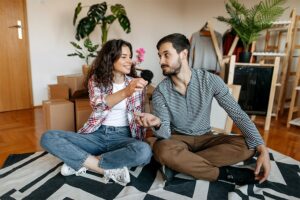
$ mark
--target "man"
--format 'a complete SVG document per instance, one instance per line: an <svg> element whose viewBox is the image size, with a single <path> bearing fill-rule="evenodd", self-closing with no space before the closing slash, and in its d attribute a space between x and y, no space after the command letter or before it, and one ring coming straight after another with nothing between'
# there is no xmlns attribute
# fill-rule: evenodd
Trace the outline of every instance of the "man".
<svg viewBox="0 0 300 200"><path fill-rule="evenodd" d="M163 74L167 77L158 85L153 94L153 101L154 115L147 113L136 114L136 121L141 125L145 127L153 127L154 133L157 138L150 138L149 140L152 144L155 159L162 164L162 171L164 176L167 180L171 180L174 171L185 173L199 179L211 181L223 180L232 182L240 185L259 182L260 183L266 180L270 171L270 164L268 151L256 127L246 114L240 107L231 95L227 86L219 77L206 71L199 69L191 69L188 64L188 57L190 45L188 40L184 35L178 34L171 34L161 39L157 45L158 53ZM242 132L244 136L222 135L223 134L216 135L211 132L210 121L211 106L213 97L218 101ZM241 168L229 166L245 160L251 158L256 152L259 153L255 169Z"/></svg>

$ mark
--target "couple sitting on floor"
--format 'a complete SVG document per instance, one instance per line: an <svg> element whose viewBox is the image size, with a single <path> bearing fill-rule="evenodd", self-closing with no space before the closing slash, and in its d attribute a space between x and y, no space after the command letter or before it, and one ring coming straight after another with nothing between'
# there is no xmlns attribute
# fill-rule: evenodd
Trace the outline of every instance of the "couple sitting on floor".
<svg viewBox="0 0 300 200"><path fill-rule="evenodd" d="M124 40L110 40L104 44L93 63L86 82L89 90L90 103L93 111L88 120L77 133L57 130L51 130L44 133L41 139L41 146L50 153L64 161L60 174L66 176L74 174L79 175L89 170L102 174L107 181L112 180L122 185L126 185L130 180L128 168L148 164L153 154L155 159L162 165L161 172L167 181L171 180L175 172L181 172L199 179L210 181L222 180L232 182L239 185L262 182L266 180L270 171L270 164L268 151L257 129L253 123L232 97L227 86L218 76L200 69L191 69L188 64L188 58L190 46L188 39L183 34L171 34L163 38L158 42L157 47L162 71L166 78L158 85L153 93L153 114L143 113L144 94L148 81L137 77L132 60L132 45ZM214 97L242 131L243 136L223 135L216 135L211 132L210 119L211 105ZM240 168L229 166L250 158L257 152L258 156L255 169ZM146 127L152 127L155 137L145 138L145 131Z"/></svg>

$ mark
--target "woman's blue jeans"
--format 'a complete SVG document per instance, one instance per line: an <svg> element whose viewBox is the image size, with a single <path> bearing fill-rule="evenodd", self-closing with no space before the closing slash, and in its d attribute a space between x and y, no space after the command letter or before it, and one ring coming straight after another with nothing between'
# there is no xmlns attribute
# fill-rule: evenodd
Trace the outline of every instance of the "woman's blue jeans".
<svg viewBox="0 0 300 200"><path fill-rule="evenodd" d="M149 163L151 159L152 153L151 147L146 143L133 138L131 136L130 130L128 126L124 127L115 127L102 125L97 131L89 134L81 134L72 132L55 130L51 130L44 133L41 139L41 145L45 150L59 158L65 163L77 171L83 166L83 164L89 155L94 155L96 156L101 155L98 165L100 168L107 169L112 169L121 168L125 166L129 168L141 165L145 165Z"/></svg>

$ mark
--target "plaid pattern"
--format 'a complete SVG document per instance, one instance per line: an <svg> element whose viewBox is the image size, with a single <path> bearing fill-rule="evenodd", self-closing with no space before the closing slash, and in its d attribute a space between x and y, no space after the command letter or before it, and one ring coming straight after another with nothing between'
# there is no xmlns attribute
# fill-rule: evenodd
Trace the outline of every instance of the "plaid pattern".
<svg viewBox="0 0 300 200"><path fill-rule="evenodd" d="M82 134L88 134L93 132L97 130L101 126L103 122L106 118L111 109L106 103L105 98L108 95L112 94L112 85L106 88L102 87L99 87L93 78L91 78L88 84L89 92L90 104L93 110L93 111L88 120L84 125L78 132ZM144 112L144 90L136 92L131 96L127 98L126 105L128 121L132 136L134 138L142 140L145 134L145 129L137 124L134 119L134 112ZM125 76L125 85L128 86L132 78L128 76Z"/></svg>

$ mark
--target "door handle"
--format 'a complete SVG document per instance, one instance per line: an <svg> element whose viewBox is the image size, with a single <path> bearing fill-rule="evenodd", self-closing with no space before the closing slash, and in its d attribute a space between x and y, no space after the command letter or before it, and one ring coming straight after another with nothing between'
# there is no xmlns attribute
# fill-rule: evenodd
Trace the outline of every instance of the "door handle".
<svg viewBox="0 0 300 200"><path fill-rule="evenodd" d="M7 27L9 28L21 28L23 27L19 25L16 25L12 26Z"/></svg>
<svg viewBox="0 0 300 200"><path fill-rule="evenodd" d="M17 20L17 25L10 26L7 28L17 28L18 30L18 38L21 39L22 39L22 27L21 20Z"/></svg>

